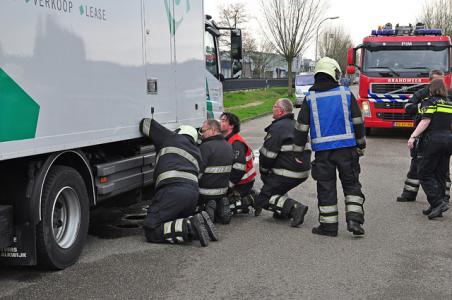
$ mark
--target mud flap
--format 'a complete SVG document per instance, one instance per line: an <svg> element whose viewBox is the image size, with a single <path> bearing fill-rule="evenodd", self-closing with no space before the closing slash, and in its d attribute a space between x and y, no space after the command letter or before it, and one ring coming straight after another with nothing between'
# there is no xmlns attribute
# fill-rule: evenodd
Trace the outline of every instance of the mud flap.
<svg viewBox="0 0 452 300"><path fill-rule="evenodd" d="M36 237L35 226L27 225L20 225L15 227L11 246L1 249L0 250L0 265L20 265L27 266L36 265Z"/></svg>

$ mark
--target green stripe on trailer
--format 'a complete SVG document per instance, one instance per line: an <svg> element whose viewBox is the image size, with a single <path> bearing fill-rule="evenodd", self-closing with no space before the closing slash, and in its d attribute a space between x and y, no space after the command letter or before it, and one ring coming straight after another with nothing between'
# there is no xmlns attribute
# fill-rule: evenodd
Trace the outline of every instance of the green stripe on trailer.
<svg viewBox="0 0 452 300"><path fill-rule="evenodd" d="M211 100L209 90L207 77L206 79L206 99L207 117L209 119L213 119L214 117L213 108L213 104Z"/></svg>
<svg viewBox="0 0 452 300"><path fill-rule="evenodd" d="M28 139L35 137L40 107L4 70L0 68L0 142Z"/></svg>

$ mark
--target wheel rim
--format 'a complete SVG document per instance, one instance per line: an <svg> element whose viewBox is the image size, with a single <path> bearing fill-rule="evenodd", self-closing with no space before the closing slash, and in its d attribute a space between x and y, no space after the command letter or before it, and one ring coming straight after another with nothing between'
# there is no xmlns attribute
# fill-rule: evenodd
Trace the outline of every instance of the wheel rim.
<svg viewBox="0 0 452 300"><path fill-rule="evenodd" d="M52 230L53 236L58 246L64 249L70 248L72 246L78 235L81 218L81 208L78 196L74 189L67 186L61 189L56 196L52 210Z"/></svg>

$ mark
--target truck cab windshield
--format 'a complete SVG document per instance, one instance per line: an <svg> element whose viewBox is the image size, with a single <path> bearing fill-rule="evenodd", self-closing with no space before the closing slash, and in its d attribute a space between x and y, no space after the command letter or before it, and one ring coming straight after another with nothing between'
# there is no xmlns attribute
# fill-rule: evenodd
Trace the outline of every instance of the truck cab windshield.
<svg viewBox="0 0 452 300"><path fill-rule="evenodd" d="M448 49L446 48L440 50L411 48L410 50L404 49L379 49L364 49L363 64L363 72L369 73L373 76L391 77L400 76L400 73L414 73L414 76L421 76L433 69L438 69L448 73L448 67L449 63L448 58Z"/></svg>

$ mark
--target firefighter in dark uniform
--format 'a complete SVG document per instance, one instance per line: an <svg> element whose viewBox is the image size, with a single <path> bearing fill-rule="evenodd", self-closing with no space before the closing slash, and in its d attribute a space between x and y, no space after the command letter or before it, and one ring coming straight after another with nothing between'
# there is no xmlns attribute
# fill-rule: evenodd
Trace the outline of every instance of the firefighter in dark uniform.
<svg viewBox="0 0 452 300"><path fill-rule="evenodd" d="M418 139L417 151L418 159L418 173L421 185L427 196L427 200L431 206L422 212L430 219L434 219L438 217L442 217L442 213L448 210L448 204L445 200L445 184L449 166L450 156L452 152L452 103L447 97L447 89L442 79L434 79L431 83L429 89L430 97L422 101L419 111L422 119L408 140L408 148L413 149L416 139Z"/></svg>
<svg viewBox="0 0 452 300"><path fill-rule="evenodd" d="M151 138L158 154L154 171L155 194L148 209L148 213L143 225L147 241L157 243L167 242L174 243L186 243L198 238L202 246L207 246L209 237L213 240L217 240L217 232L206 211L193 216L199 198L198 176L202 168L201 154L196 142L198 135L196 129L190 126L181 126L174 133L152 119L143 119L140 126L142 133Z"/></svg>
<svg viewBox="0 0 452 300"><path fill-rule="evenodd" d="M363 235L364 212L363 205L365 200L359 180L360 167L359 156L363 155L365 146L364 126L361 111L355 98L347 87L339 86L338 82L341 76L341 68L334 59L324 57L317 62L315 68L315 81L302 103L295 128L295 145L304 147L308 140L308 132L310 132L312 150L315 151L315 159L312 163L312 178L317 181L317 193L320 225L311 231L315 234L330 236L337 236L338 228L338 215L336 181L336 170L338 170L345 197L347 230L356 235Z"/></svg>
<svg viewBox="0 0 452 300"><path fill-rule="evenodd" d="M293 199L287 196L288 192L303 182L309 177L310 163L310 155L311 151L294 145L294 130L295 123L292 104L290 100L284 98L276 101L272 109L274 121L265 129L266 133L263 146L260 149L259 161L261 178L264 184L256 200L256 212L263 208L273 212L275 218L291 219L291 226L296 227L303 223L308 207ZM295 157L296 153L298 157L298 161Z"/></svg>
<svg viewBox="0 0 452 300"><path fill-rule="evenodd" d="M202 141L200 148L205 169L199 181L200 207L207 211L211 219L226 224L230 223L231 215L230 206L228 198L226 197L229 185L229 178L232 167L233 157L232 147L224 138L221 132L221 124L218 120L209 119L204 122L200 130Z"/></svg>
<svg viewBox="0 0 452 300"><path fill-rule="evenodd" d="M417 173L418 161L416 151L417 147L413 147L410 151L411 161L401 196L397 197L397 202L411 202L416 200L416 199L420 184L419 177ZM414 120L415 128L419 123L422 117L418 112L418 108L423 100L429 97L429 85L428 85L414 93L405 106L405 109L407 113L414 116ZM444 73L440 70L431 70L429 74L430 81L437 79L444 79ZM449 203L451 183L449 173L446 177L445 192L445 201ZM451 95L449 90L449 99L452 99Z"/></svg>
<svg viewBox="0 0 452 300"><path fill-rule="evenodd" d="M233 149L233 163L230 178L230 188L228 192L228 196L231 207L231 211L235 214L240 213L249 214L249 206L254 206L255 198L253 187L255 181L256 171L253 164L254 160L254 156L251 148L245 140L239 135L240 129L240 119L233 113L226 112L221 115L221 122L222 132L229 144L231 144Z"/></svg>

